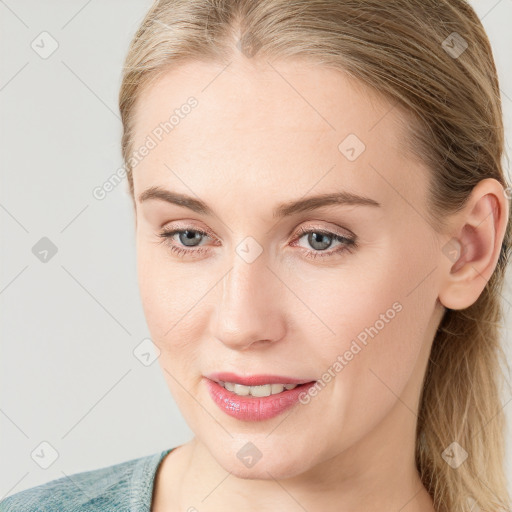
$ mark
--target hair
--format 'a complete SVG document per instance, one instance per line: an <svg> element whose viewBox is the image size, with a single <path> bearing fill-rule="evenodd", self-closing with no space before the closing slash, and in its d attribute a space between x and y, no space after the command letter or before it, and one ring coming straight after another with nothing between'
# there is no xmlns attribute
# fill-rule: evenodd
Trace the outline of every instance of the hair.
<svg viewBox="0 0 512 512"><path fill-rule="evenodd" d="M508 191L501 160L504 155L504 132L499 84L491 47L481 22L473 9L463 0L293 0L155 0L132 39L124 66L119 102L123 128L121 146L131 196L133 200L133 147L134 113L142 92L170 69L185 61L200 60L228 64L241 49L246 58L260 56L269 59L302 59L339 70L363 83L398 107L407 117L407 134L403 147L429 169L428 222L439 233L446 228L446 218L464 208L474 187L483 179L494 178ZM510 371L501 343L503 311L500 299L511 248L511 224L507 218L507 225L497 265L479 297L471 306L461 310L446 309L434 338L420 398L416 436L415 457L418 473L438 512L479 510L494 511L509 510L510 502L504 470L504 437L506 422L500 396L506 382L504 366ZM457 469L446 462L442 454L456 441L469 455Z"/></svg>

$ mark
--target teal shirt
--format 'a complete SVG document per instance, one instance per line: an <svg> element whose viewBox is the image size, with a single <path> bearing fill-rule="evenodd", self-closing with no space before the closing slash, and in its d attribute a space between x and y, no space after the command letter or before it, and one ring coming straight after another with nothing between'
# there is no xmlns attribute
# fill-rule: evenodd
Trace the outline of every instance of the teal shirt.
<svg viewBox="0 0 512 512"><path fill-rule="evenodd" d="M100 512L149 512L151 507L154 479L157 470L160 463L167 454L175 448L171 448L164 451L98 469L76 473L19 492L9 496L0 501L0 512Z"/></svg>

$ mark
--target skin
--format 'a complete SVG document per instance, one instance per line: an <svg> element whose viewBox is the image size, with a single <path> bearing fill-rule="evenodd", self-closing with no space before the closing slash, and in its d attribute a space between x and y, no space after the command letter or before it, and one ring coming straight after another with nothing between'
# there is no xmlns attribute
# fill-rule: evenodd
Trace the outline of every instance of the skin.
<svg viewBox="0 0 512 512"><path fill-rule="evenodd" d="M228 67L206 62L182 63L142 93L135 116L135 147L191 95L200 104L138 164L133 174L136 203L136 235L139 284L144 311L167 385L195 437L166 456L156 475L152 510L244 511L434 511L432 501L420 481L414 462L416 415L430 348L445 308L466 308L478 298L496 265L509 207L500 184L490 178L477 185L466 208L451 218L448 233L435 233L425 220L428 169L398 147L406 128L403 113L343 73L298 61L273 62L239 56ZM397 302L403 307L307 405L300 404L270 420L246 423L226 415L211 400L202 375L215 371L233 371L239 374L275 373L311 380L320 378L361 332L370 327ZM334 205L276 220L271 213L275 205L307 196L344 190L375 199L382 207ZM335 253L343 244L332 238L331 256L309 260L305 254L322 252L307 235L295 236L300 226L358 238L357 249ZM138 201L141 192L155 185L205 201L216 214L209 216L157 199ZM163 228L200 229L213 234L198 239L198 246L187 247L177 234L170 243L192 251L206 247L205 254L176 256L158 235ZM349 161L337 147L349 133L355 133L367 148L355 161ZM252 442L264 456L250 469L240 462L236 454L247 442ZM263 251L249 264L235 250L250 235ZM456 264L441 248L454 237L465 251Z"/></svg>

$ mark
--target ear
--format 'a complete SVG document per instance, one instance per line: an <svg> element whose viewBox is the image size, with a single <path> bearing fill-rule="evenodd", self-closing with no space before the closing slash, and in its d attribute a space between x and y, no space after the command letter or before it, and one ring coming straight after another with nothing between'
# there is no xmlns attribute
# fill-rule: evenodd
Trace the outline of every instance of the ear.
<svg viewBox="0 0 512 512"><path fill-rule="evenodd" d="M463 210L455 215L451 238L443 247L441 258L443 270L442 280L439 295L439 301L447 308L457 310L469 307L477 300L494 271L500 254L509 216L509 201L502 185L492 177L481 181L475 186L467 203Z"/></svg>

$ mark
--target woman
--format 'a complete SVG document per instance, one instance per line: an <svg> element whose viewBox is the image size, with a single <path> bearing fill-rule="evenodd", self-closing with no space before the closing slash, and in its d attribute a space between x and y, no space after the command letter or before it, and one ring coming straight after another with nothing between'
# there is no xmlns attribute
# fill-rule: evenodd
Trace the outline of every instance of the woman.
<svg viewBox="0 0 512 512"><path fill-rule="evenodd" d="M503 467L504 450L500 326L503 314L500 294L510 250L509 196L501 162L504 140L498 80L489 41L475 12L464 1L220 0L156 0L130 44L119 97L123 126L122 149L135 211L139 283L145 314L168 386L195 436L187 443L141 459L74 475L73 482L62 478L6 498L2 510L136 510L169 511L289 510L365 511L400 510L404 512L507 510L510 504Z"/></svg>

